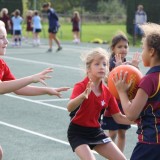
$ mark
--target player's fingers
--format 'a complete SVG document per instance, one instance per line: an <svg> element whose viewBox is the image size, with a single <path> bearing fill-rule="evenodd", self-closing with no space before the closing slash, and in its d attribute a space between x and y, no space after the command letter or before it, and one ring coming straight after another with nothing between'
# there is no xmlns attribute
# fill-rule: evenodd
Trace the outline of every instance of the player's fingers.
<svg viewBox="0 0 160 160"><path fill-rule="evenodd" d="M47 82L46 84L45 81L41 79L40 82L41 83L46 86L47 86Z"/></svg>
<svg viewBox="0 0 160 160"><path fill-rule="evenodd" d="M121 69L119 76L119 80L121 80L122 82L123 78L123 71Z"/></svg>
<svg viewBox="0 0 160 160"><path fill-rule="evenodd" d="M128 75L128 72L125 72L123 76L123 82L127 82L126 81Z"/></svg>
<svg viewBox="0 0 160 160"><path fill-rule="evenodd" d="M128 90L130 88L133 82L133 79L131 79L128 84Z"/></svg>

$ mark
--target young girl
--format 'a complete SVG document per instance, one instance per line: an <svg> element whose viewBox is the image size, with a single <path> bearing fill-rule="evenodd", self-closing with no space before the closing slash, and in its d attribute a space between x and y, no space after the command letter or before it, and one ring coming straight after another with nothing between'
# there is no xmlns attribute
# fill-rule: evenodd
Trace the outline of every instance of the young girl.
<svg viewBox="0 0 160 160"><path fill-rule="evenodd" d="M29 39L29 34L31 33L32 35L33 30L32 21L33 11L32 10L28 10L26 16L26 41L30 40Z"/></svg>
<svg viewBox="0 0 160 160"><path fill-rule="evenodd" d="M145 67L150 67L149 71L146 74L142 79L139 85L139 88L135 97L132 101L129 101L126 90L130 87L131 83L128 86L125 82L128 73L123 73L123 70L120 74L118 79L117 73L114 78L114 82L118 91L123 109L128 119L132 120L137 122L138 128L137 132L138 136L138 142L132 153L131 160L143 160L141 159L150 160L156 160L160 159L160 116L160 87L159 89L160 83L160 29L160 25L154 24L145 24L139 27L144 31L145 36L143 40L142 60Z"/></svg>
<svg viewBox="0 0 160 160"><path fill-rule="evenodd" d="M68 103L67 108L70 113L71 118L71 122L68 129L68 139L73 151L79 156L81 160L95 160L95 157L91 151L93 149L98 152L102 156L111 160L124 160L126 159L122 152L118 148L104 132L100 127L99 118L102 110L107 109L117 122L127 124L132 123L125 117L127 116L122 115L119 109L115 98L111 94L108 89L104 84L103 81L108 71L108 66L109 64L107 54L105 50L101 48L97 48L90 51L87 55L85 60L86 68L87 75L85 79L75 85L72 94Z"/></svg>
<svg viewBox="0 0 160 160"><path fill-rule="evenodd" d="M77 11L75 11L73 17L71 18L72 26L72 30L74 39L73 42L76 43L80 43L80 19L79 12Z"/></svg>
<svg viewBox="0 0 160 160"><path fill-rule="evenodd" d="M34 43L33 41L34 46L39 46L40 44L40 38L39 34L41 31L42 27L41 23L41 19L39 15L38 11L34 11L34 14L32 19L33 25L33 29L34 39Z"/></svg>
<svg viewBox="0 0 160 160"><path fill-rule="evenodd" d="M6 93L13 92L19 95L33 96L38 95L48 94L49 95L55 95L59 97L61 97L61 91L66 91L70 88L66 87L58 88L40 87L32 86L28 84L40 82L43 84L45 84L44 80L50 78L52 78L48 75L47 74L53 71L51 68L46 69L43 71L37 74L26 77L19 79L15 79L14 75L13 75L5 62L1 58L0 60L0 94L4 94ZM0 56L2 56L5 54L7 45L8 44L7 35L4 23L1 20L0 23ZM0 146L0 160L2 159L2 150Z"/></svg>
<svg viewBox="0 0 160 160"><path fill-rule="evenodd" d="M14 13L14 15L11 20L12 20L13 26L13 35L15 43L14 45L17 46L21 46L21 42L22 38L21 40L22 30L22 23L23 19L20 15L20 12L17 8Z"/></svg>
<svg viewBox="0 0 160 160"><path fill-rule="evenodd" d="M130 125L118 124L116 123L111 115L108 111L109 110L105 110L102 121L102 128L105 130L109 130L109 135L114 142L116 141L116 143L119 148L122 152L124 151L126 136L126 129L127 131L130 127ZM123 33L120 33L113 37L111 46L110 48L112 52L110 57L109 64L109 69L110 71L117 66L126 63L130 63L126 61L126 57L129 47L129 42L127 38ZM136 54L133 59L131 63L132 64L136 66L138 66L138 57ZM122 113L123 113L122 107L121 106L120 101L117 100L119 107Z"/></svg>

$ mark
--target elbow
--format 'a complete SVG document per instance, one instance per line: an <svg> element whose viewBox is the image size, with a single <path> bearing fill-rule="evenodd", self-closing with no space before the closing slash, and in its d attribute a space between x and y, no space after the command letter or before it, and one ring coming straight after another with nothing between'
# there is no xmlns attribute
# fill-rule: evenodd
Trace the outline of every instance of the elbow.
<svg viewBox="0 0 160 160"><path fill-rule="evenodd" d="M67 111L70 112L71 112L71 110L68 106L67 108Z"/></svg>
<svg viewBox="0 0 160 160"><path fill-rule="evenodd" d="M134 115L130 114L131 115L126 115L127 119L131 121L135 121L138 117Z"/></svg>
<svg viewBox="0 0 160 160"><path fill-rule="evenodd" d="M72 111L71 108L70 104L68 102L67 107L67 111L70 112Z"/></svg>

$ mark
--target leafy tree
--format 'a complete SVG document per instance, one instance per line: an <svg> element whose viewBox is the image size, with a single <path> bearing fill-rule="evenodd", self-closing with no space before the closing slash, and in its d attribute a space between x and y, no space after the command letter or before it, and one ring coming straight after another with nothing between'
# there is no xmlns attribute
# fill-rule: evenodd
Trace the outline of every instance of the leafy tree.
<svg viewBox="0 0 160 160"><path fill-rule="evenodd" d="M149 22L159 23L160 21L160 14L159 10L160 6L160 1L158 0L134 0L130 1L128 0L127 3L127 32L132 35L134 31L134 19L135 13L137 9L137 6L140 4L142 4L144 7L145 12L147 13L148 21Z"/></svg>
<svg viewBox="0 0 160 160"><path fill-rule="evenodd" d="M23 13L23 7L22 0L0 0L0 9L5 8L7 8L9 12L9 14L10 14L17 9L18 9L22 12L20 13Z"/></svg>
<svg viewBox="0 0 160 160"><path fill-rule="evenodd" d="M99 3L98 1L98 5L97 9L98 13L100 13L106 16L108 16L109 22L116 23L120 21L124 22L126 17L126 11L124 5L118 0L108 0L108 2L106 2L102 0Z"/></svg>

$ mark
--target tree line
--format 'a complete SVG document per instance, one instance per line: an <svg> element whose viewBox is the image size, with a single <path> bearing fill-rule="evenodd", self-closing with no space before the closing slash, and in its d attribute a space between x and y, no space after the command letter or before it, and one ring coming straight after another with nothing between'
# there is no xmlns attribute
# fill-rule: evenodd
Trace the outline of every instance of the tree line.
<svg viewBox="0 0 160 160"><path fill-rule="evenodd" d="M70 14L75 10L77 10L82 13L95 14L100 13L104 15L108 15L109 14L111 15L116 14L120 14L124 13L126 16L126 28L128 33L132 35L133 34L134 24L133 26L135 12L138 4L142 4L143 5L148 17L148 21L150 22L159 23L160 21L160 14L159 10L160 6L160 1L158 0L64 0L49 0L51 1L45 0L0 0L0 9L4 8L8 8L9 12L11 13L16 9L20 9L21 13L25 12L26 10L30 9L35 10L33 9L41 10L42 8L42 4L45 2L51 2L52 6L55 8L58 13L65 14ZM114 23L116 23L116 19L114 19ZM110 5L114 5L113 7Z"/></svg>

